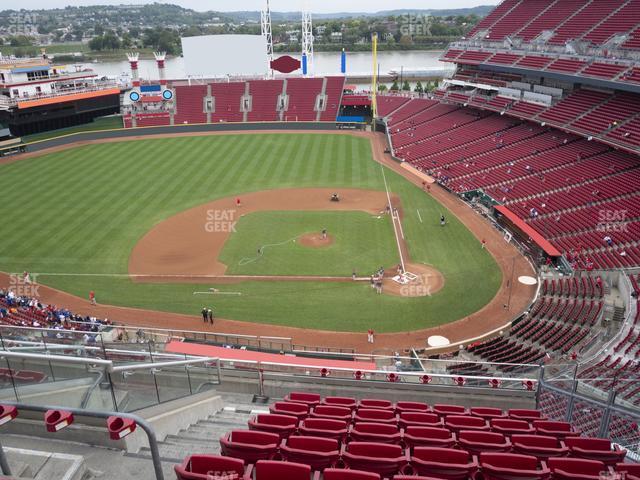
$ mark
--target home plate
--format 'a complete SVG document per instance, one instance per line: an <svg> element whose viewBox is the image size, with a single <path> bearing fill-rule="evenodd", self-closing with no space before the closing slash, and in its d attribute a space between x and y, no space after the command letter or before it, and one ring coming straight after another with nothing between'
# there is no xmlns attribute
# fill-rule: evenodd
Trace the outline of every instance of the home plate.
<svg viewBox="0 0 640 480"><path fill-rule="evenodd" d="M537 279L533 277L529 276L520 276L518 279L519 282L525 285L534 285L537 283Z"/></svg>
<svg viewBox="0 0 640 480"><path fill-rule="evenodd" d="M410 272L404 272L403 274L397 275L392 278L394 281L402 285L405 285L417 279L419 277L418 276Z"/></svg>
<svg viewBox="0 0 640 480"><path fill-rule="evenodd" d="M434 335L429 337L428 336L427 342L428 346L433 347L443 347L449 345L450 343L449 339L445 337L438 335Z"/></svg>

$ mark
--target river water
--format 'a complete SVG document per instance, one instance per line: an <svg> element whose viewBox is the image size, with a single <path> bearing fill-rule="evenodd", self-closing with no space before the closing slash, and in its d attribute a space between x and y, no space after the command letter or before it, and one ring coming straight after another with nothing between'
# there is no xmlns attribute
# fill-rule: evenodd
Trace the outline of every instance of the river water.
<svg viewBox="0 0 640 480"><path fill-rule="evenodd" d="M439 51L386 51L378 53L379 74L387 74L391 69L399 71L402 67L406 70L424 69L437 70L450 70L452 67L450 63L441 62L437 59L443 52ZM315 75L331 75L340 73L340 52L316 52L314 58ZM372 56L370 52L355 52L347 54L347 74L370 74L373 68L372 61ZM126 58L121 61L92 63L91 68L100 75L118 76L131 70ZM176 57L166 60L166 77L170 79L181 79L187 77L185 70L184 59L180 57ZM144 79L157 79L158 75L155 60L139 60L139 75ZM276 58L286 54L275 54ZM296 53L290 55L300 57Z"/></svg>

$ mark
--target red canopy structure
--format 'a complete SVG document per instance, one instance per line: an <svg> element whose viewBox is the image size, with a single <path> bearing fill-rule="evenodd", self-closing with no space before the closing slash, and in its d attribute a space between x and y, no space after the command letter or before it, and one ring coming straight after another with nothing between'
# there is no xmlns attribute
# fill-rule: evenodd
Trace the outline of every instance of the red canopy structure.
<svg viewBox="0 0 640 480"><path fill-rule="evenodd" d="M562 254L547 240L537 231L505 206L499 205L494 208L495 210L505 217L526 236L527 236L546 253L549 257L560 257Z"/></svg>

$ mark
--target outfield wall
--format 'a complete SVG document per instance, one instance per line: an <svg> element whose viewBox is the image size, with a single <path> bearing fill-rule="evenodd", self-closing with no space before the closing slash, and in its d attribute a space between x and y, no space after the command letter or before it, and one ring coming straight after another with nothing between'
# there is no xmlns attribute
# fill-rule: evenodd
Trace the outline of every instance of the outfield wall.
<svg viewBox="0 0 640 480"><path fill-rule="evenodd" d="M74 133L27 144L27 152L36 152L51 148L69 145L74 143L101 140L113 140L151 135L159 135L193 133L222 132L247 131L288 130L294 131L326 131L337 130L336 124L332 122L327 123L313 122L261 122L259 123L233 123L199 124L151 127L142 127L138 128L94 131Z"/></svg>

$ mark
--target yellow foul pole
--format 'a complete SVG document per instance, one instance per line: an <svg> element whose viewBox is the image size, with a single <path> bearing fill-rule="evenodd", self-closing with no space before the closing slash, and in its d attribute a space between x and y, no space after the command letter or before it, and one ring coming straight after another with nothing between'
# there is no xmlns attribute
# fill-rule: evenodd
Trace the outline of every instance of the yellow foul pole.
<svg viewBox="0 0 640 480"><path fill-rule="evenodd" d="M377 101L376 97L377 93L377 39L378 41L377 33L374 32L372 35L372 48L373 68L372 77L371 92L372 90L371 99L371 108L373 119L375 119L377 114Z"/></svg>

